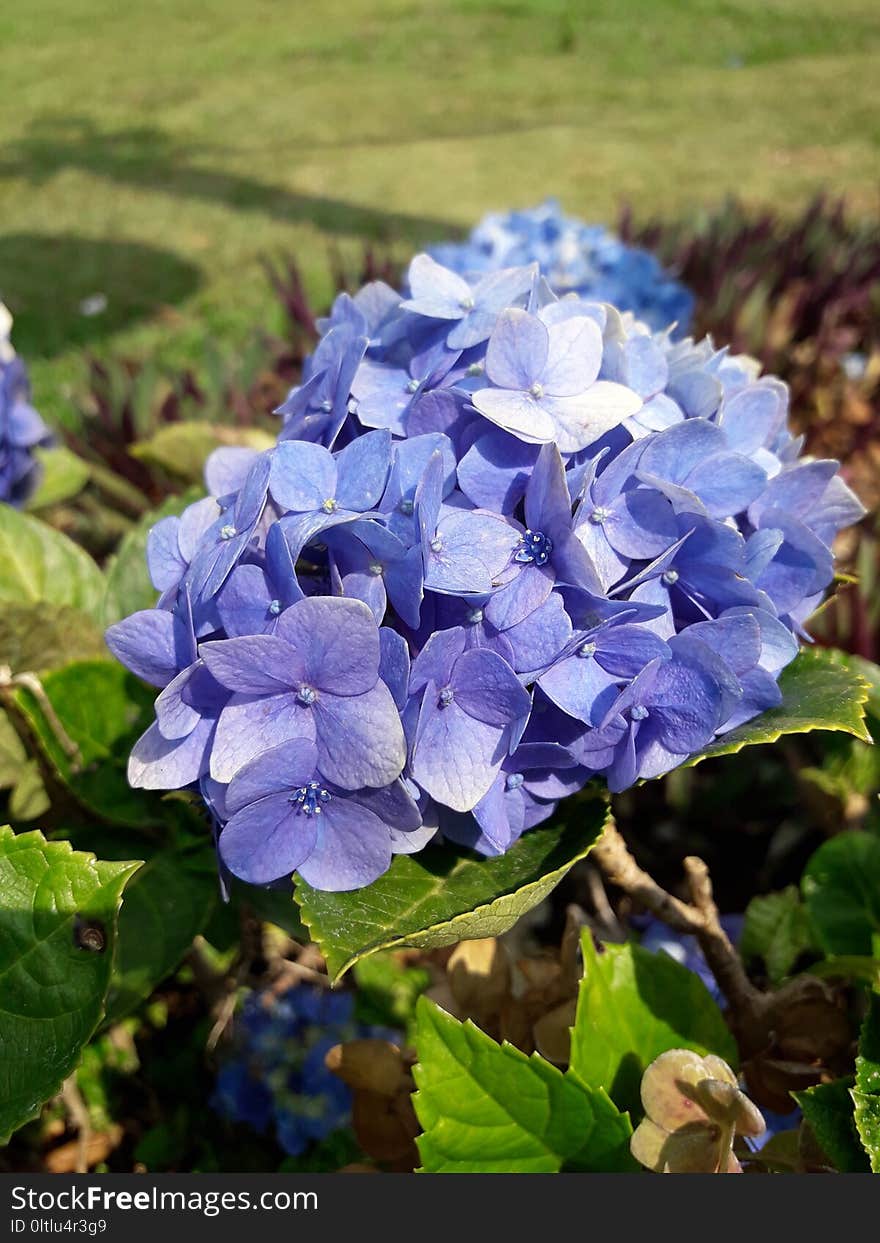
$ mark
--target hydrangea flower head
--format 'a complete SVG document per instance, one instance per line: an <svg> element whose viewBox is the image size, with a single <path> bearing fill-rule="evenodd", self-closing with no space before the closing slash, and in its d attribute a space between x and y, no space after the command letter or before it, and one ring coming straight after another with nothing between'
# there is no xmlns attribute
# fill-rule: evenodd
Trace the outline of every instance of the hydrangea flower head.
<svg viewBox="0 0 880 1243"><path fill-rule="evenodd" d="M661 266L656 257L646 250L629 245L600 225L591 225L563 213L557 201L550 199L535 208L486 215L463 243L441 243L431 248L432 257L461 276L475 277L516 265L536 262L552 288L561 295L573 292L591 300L611 303L623 311L629 311L656 330L662 330L676 322L682 335L688 330L695 302L690 291Z"/></svg>
<svg viewBox="0 0 880 1243"><path fill-rule="evenodd" d="M35 448L51 444L51 435L37 412L30 403L30 387L25 366L14 350L9 339L13 320L5 306L0 302L0 501L19 507L31 496L38 484L40 476L39 465L34 455Z"/></svg>
<svg viewBox="0 0 880 1243"><path fill-rule="evenodd" d="M419 255L411 263L407 298L379 282L336 300L302 382L281 406L278 445L267 451L218 449L205 466L209 496L154 527L147 546L158 606L111 627L106 640L119 658L158 689L155 723L133 749L131 782L153 788L198 787L216 822L222 863L253 885L300 877L319 889L361 888L383 874L397 853L415 853L437 836L487 855L498 855L554 812L558 801L595 778L616 791L670 770L726 732L780 701L779 674L797 653L807 619L832 579L834 535L863 511L830 462L809 461L787 427L785 386L709 342L680 341L577 293L558 298L533 264L473 278Z"/></svg>

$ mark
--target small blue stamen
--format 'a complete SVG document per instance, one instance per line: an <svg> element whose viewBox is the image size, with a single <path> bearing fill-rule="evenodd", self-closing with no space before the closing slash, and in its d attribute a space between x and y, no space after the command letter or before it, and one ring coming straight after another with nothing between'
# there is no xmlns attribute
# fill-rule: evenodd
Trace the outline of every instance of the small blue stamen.
<svg viewBox="0 0 880 1243"><path fill-rule="evenodd" d="M313 688L303 683L299 688L296 695L298 702L305 706L312 706L316 700L317 694Z"/></svg>
<svg viewBox="0 0 880 1243"><path fill-rule="evenodd" d="M271 616L277 617L282 612L282 602L278 599L273 599L268 606L268 611Z"/></svg>
<svg viewBox="0 0 880 1243"><path fill-rule="evenodd" d="M409 380L405 386L405 391L409 394L415 394L419 389L421 384L420 380L414 378Z"/></svg>
<svg viewBox="0 0 880 1243"><path fill-rule="evenodd" d="M553 540L542 532L527 529L514 552L513 559L516 563L527 564L534 564L539 567L544 566L549 560L553 550Z"/></svg>
<svg viewBox="0 0 880 1243"><path fill-rule="evenodd" d="M322 815L323 806L330 802L332 796L327 789L322 787L320 783L313 780L302 786L295 789L288 801L307 816Z"/></svg>
<svg viewBox="0 0 880 1243"><path fill-rule="evenodd" d="M435 553L441 553L443 546L442 538L438 535L436 535L430 542L430 549Z"/></svg>
<svg viewBox="0 0 880 1243"><path fill-rule="evenodd" d="M334 513L337 508L337 501L333 498L326 498L322 503L321 508L325 513L330 514Z"/></svg>
<svg viewBox="0 0 880 1243"><path fill-rule="evenodd" d="M679 579L679 575L677 571L672 569L662 573L662 582L667 585L670 586L674 585Z"/></svg>
<svg viewBox="0 0 880 1243"><path fill-rule="evenodd" d="M577 656L581 658L589 658L593 656L597 650L597 646L595 642L589 641L582 644L577 650Z"/></svg>
<svg viewBox="0 0 880 1243"><path fill-rule="evenodd" d="M519 788L523 785L525 779L523 773L512 773L507 776L505 782L505 789L508 791L513 791Z"/></svg>
<svg viewBox="0 0 880 1243"><path fill-rule="evenodd" d="M649 714L648 709L642 705L634 705L631 710L631 718L634 720L641 721L647 718Z"/></svg>
<svg viewBox="0 0 880 1243"><path fill-rule="evenodd" d="M400 513L406 516L412 515L414 511L414 503L412 499L404 498L399 501L397 508Z"/></svg>
<svg viewBox="0 0 880 1243"><path fill-rule="evenodd" d="M235 537L237 533L235 526L231 524L226 524L221 529L219 533L221 541L227 541Z"/></svg>
<svg viewBox="0 0 880 1243"><path fill-rule="evenodd" d="M476 625L481 623L484 619L484 612L482 608L473 608L468 612L466 621L470 624Z"/></svg>
<svg viewBox="0 0 880 1243"><path fill-rule="evenodd" d="M446 686L440 690L438 700L438 706L442 708L448 707L454 700L454 689L450 686Z"/></svg>
<svg viewBox="0 0 880 1243"><path fill-rule="evenodd" d="M373 561L368 567L370 575L378 577L382 575L384 571L383 565L377 561Z"/></svg>
<svg viewBox="0 0 880 1243"><path fill-rule="evenodd" d="M466 376L474 378L483 375L485 370L484 365L481 363L476 362L469 365L466 371Z"/></svg>
<svg viewBox="0 0 880 1243"><path fill-rule="evenodd" d="M332 413L333 405L331 400L325 398L320 404L320 410L324 413Z"/></svg>
<svg viewBox="0 0 880 1243"><path fill-rule="evenodd" d="M473 296L467 296L459 300L459 306L462 311L467 312L473 310L475 304Z"/></svg>
<svg viewBox="0 0 880 1243"><path fill-rule="evenodd" d="M610 516L610 510L601 506L596 508L590 513L589 518L590 521L597 525L602 525Z"/></svg>

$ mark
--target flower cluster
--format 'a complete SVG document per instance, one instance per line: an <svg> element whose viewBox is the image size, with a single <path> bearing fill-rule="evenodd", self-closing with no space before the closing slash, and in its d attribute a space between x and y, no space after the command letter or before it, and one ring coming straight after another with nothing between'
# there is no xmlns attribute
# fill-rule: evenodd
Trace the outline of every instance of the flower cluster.
<svg viewBox="0 0 880 1243"><path fill-rule="evenodd" d="M387 869L394 853L416 851L435 835L494 856L552 813L558 800L600 775L614 792L668 771L725 732L781 701L777 680L833 574L832 539L863 510L829 461L799 460L800 442L787 430L787 389L748 360L691 340L676 343L605 304L555 296L535 266L493 272L472 283L421 254L410 265L406 298L379 282L337 299L302 379L281 408L284 425L272 450L219 449L206 465L209 496L155 525L147 549L159 605L111 627L107 643L128 667L159 689L155 723L135 746L128 771L134 785L168 790L197 783L219 826L223 864L248 883L269 883L297 871L311 886L339 891L367 884Z"/></svg>
<svg viewBox="0 0 880 1243"><path fill-rule="evenodd" d="M39 481L39 466L33 452L36 447L48 445L51 438L47 428L29 401L30 393L27 373L21 359L17 357L9 339L13 320L5 306L0 302L0 501L16 506L22 505L34 491Z"/></svg>
<svg viewBox="0 0 880 1243"><path fill-rule="evenodd" d="M430 247L431 256L460 275L473 277L503 268L536 262L552 288L561 295L572 292L590 300L610 303L623 311L629 311L658 332L675 323L677 334L686 334L693 314L694 298L690 290L666 271L650 251L627 244L602 226L564 215L557 201L551 199L534 208L486 215L463 243L447 242Z"/></svg>
<svg viewBox="0 0 880 1243"><path fill-rule="evenodd" d="M350 1122L351 1094L346 1084L326 1067L325 1058L330 1049L341 1042L374 1033L353 1018L354 995L302 983L279 996L268 993L248 992L236 1016L234 1028L234 1053L219 1071L211 1106L229 1121L246 1123L261 1133L273 1126L280 1146L290 1155L298 1156L313 1142L320 1141Z"/></svg>

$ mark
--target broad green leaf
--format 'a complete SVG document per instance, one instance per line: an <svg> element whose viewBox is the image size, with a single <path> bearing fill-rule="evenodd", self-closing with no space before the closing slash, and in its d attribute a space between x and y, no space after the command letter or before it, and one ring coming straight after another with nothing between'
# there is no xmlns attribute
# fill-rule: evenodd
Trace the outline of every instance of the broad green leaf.
<svg viewBox="0 0 880 1243"><path fill-rule="evenodd" d="M104 592L104 581L100 569L88 554L64 535L39 520L22 513L6 504L0 507L0 605L9 603L19 605L45 603L76 608L93 617L98 617Z"/></svg>
<svg viewBox="0 0 880 1243"><path fill-rule="evenodd" d="M0 829L0 1037L0 1143L37 1112L44 1101L57 1092L78 1061L81 1049L99 1023L110 978L116 935L116 924L123 887L139 866L137 862L100 862L92 855L73 851L68 842L49 842L37 831L16 835L7 827Z"/></svg>
<svg viewBox="0 0 880 1243"><path fill-rule="evenodd" d="M78 495L90 480L90 466L65 446L57 446L46 449L37 448L35 455L41 466L42 474L38 488L25 507L31 511L44 509L69 500Z"/></svg>
<svg viewBox="0 0 880 1243"><path fill-rule="evenodd" d="M76 758L69 755L39 700L27 686L19 688L8 708L21 714L44 758L44 776L51 796L57 781L81 808L106 821L137 825L157 824L165 819L162 801L157 795L130 789L126 775L129 752L134 741L152 720L153 692L112 660L77 661L44 676L41 688L67 738L79 749Z"/></svg>
<svg viewBox="0 0 880 1243"><path fill-rule="evenodd" d="M417 1140L425 1173L550 1173L562 1171L628 1171L637 1168L629 1153L630 1123L614 1106L601 1089L589 1089L534 1053L530 1058L510 1044L499 1045L469 1021L462 1024L422 997L417 1004L416 1043L419 1061L413 1072L417 1089L412 1101L424 1133Z"/></svg>
<svg viewBox="0 0 880 1243"><path fill-rule="evenodd" d="M739 946L742 957L748 962L759 958L764 964L772 984L779 984L790 972L801 955L811 947L812 941L808 917L796 886L790 886L779 892L754 898L748 905Z"/></svg>
<svg viewBox="0 0 880 1243"><path fill-rule="evenodd" d="M806 1121L812 1129L820 1147L834 1167L841 1173L868 1172L869 1165L856 1131L851 1093L852 1080L838 1079L826 1084L820 1084L801 1092L792 1093L800 1106Z"/></svg>
<svg viewBox="0 0 880 1243"><path fill-rule="evenodd" d="M825 730L848 733L866 742L872 742L865 723L865 707L869 694L869 684L860 674L837 660L833 653L819 649L802 651L782 673L779 684L783 697L782 703L729 732L689 759L684 766L690 767L706 759L738 752L747 746L773 742L788 734Z"/></svg>
<svg viewBox="0 0 880 1243"><path fill-rule="evenodd" d="M429 847L414 856L397 856L386 874L367 887L349 893L328 893L313 889L300 879L296 879L295 894L305 924L325 955L330 976L337 979L359 959L377 950L404 945L430 949L466 940L500 935L548 895L573 865L588 853L603 829L608 814L605 799L591 791L569 804L566 821L554 820L528 831L505 855L488 859L446 847Z"/></svg>
<svg viewBox="0 0 880 1243"><path fill-rule="evenodd" d="M855 1125L865 1150L868 1155L873 1173L880 1173L880 993L870 994L868 1010L861 1029L856 1069L855 1088L852 1092Z"/></svg>
<svg viewBox="0 0 880 1243"><path fill-rule="evenodd" d="M7 603L0 606L0 665L8 666L13 674L28 672L40 674L74 660L85 660L108 655L100 629L90 617L71 607L46 604L19 604Z"/></svg>
<svg viewBox="0 0 880 1243"><path fill-rule="evenodd" d="M865 832L852 831L839 834L822 845L809 860L801 882L802 891L815 934L823 950L828 954L871 956L872 938L880 929L880 839Z"/></svg>
<svg viewBox="0 0 880 1243"><path fill-rule="evenodd" d="M181 514L187 506L205 494L202 489L192 488L183 495L171 499L158 509L144 516L133 530L124 537L116 554L110 562L106 572L106 592L103 604L102 618L104 626L108 626L137 611L154 607L158 594L149 577L146 558L147 538L152 527L164 517Z"/></svg>
<svg viewBox="0 0 880 1243"><path fill-rule="evenodd" d="M130 451L133 456L187 483L196 483L202 480L206 460L212 451L223 445L236 445L262 450L273 447L276 439L263 430L251 427L237 428L204 421L189 420L164 426L151 437L134 445Z"/></svg>
<svg viewBox="0 0 880 1243"><path fill-rule="evenodd" d="M184 833L166 843L146 846L140 837L135 850L145 861L127 887L119 922L117 952L106 1005L106 1022L115 1022L125 1016L178 966L197 935L203 931L218 901L219 891L215 853L207 825L201 838ZM115 840L105 834L77 836L104 858L114 858L132 842Z"/></svg>
<svg viewBox="0 0 880 1243"><path fill-rule="evenodd" d="M642 1075L649 1064L664 1051L676 1048L716 1054L735 1067L738 1049L718 1007L697 975L662 952L652 953L635 944L607 944L598 952L588 930L582 936L584 973L579 992L575 1024L572 1033L570 1072L590 1087L604 1087L619 1108L642 1114L639 1091Z"/></svg>

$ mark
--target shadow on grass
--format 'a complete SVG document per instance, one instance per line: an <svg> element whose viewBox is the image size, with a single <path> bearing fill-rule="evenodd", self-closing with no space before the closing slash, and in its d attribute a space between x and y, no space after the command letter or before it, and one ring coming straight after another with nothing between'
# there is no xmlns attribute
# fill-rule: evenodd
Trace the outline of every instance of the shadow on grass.
<svg viewBox="0 0 880 1243"><path fill-rule="evenodd" d="M175 197L200 199L221 203L234 209L261 212L274 219L291 222L306 222L330 234L350 234L372 241L428 241L442 239L460 231L447 221L359 206L339 199L301 194L280 185L268 183L202 164L202 160L229 157L224 147L185 144L153 125L105 131L88 118L64 118L39 119L19 142L8 145L5 157L0 160L0 176L24 177L37 186L66 168L77 168L117 183L138 186ZM279 150L279 163L290 159L284 150Z"/></svg>
<svg viewBox="0 0 880 1243"><path fill-rule="evenodd" d="M0 236L0 296L14 316L13 344L25 359L49 358L68 348L89 345L192 295L203 282L199 268L170 252L139 243L90 239L72 234L52 235L19 233Z"/></svg>

